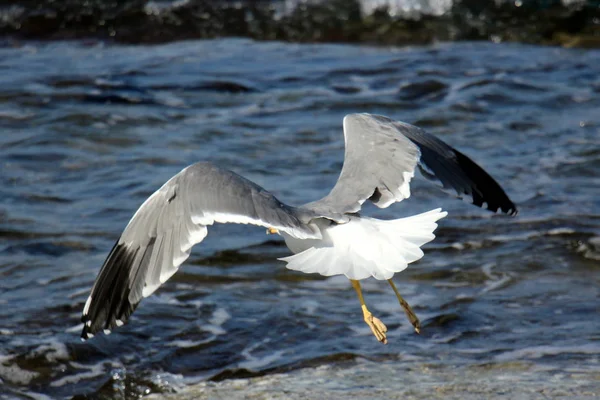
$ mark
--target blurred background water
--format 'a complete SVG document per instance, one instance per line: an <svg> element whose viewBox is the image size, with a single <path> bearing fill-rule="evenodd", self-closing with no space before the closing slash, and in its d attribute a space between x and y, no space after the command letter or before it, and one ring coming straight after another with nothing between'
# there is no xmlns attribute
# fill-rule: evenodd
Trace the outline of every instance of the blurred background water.
<svg viewBox="0 0 600 400"><path fill-rule="evenodd" d="M482 391L470 398L494 397L527 398L594 396L600 392L600 198L600 51L472 41L411 47L256 42L245 39L219 39L148 45L124 45L86 40L9 42L0 51L0 398L135 398L152 393L203 398L261 398L279 393L280 398L421 397L468 398L477 384ZM342 117L351 112L378 113L421 126L471 156L501 182L521 211L516 218L494 215L444 195L433 185L416 179L410 199L384 210L368 210L374 215L389 219L442 206L450 215L441 221L436 240L426 247L426 257L396 277L397 286L423 321L423 334L414 334L387 284L373 280L364 281L366 302L389 327L389 345L378 344L365 324L354 292L344 277L327 278L288 271L276 258L289 254L282 241L255 227L215 225L176 275L140 306L127 325L85 343L79 340L81 310L101 264L126 223L144 199L184 166L207 159L256 181L289 204L301 204L326 194L337 178L343 158Z"/></svg>
<svg viewBox="0 0 600 400"><path fill-rule="evenodd" d="M261 40L275 40L309 42L333 42L403 44L423 44L441 41L486 40L497 42L510 42L556 44L571 47L600 48L600 0L126 0L116 1L94 0L22 0L0 2L0 35L7 38L44 40L84 38L109 40L124 43L162 43L175 40L222 37L248 37Z"/></svg>

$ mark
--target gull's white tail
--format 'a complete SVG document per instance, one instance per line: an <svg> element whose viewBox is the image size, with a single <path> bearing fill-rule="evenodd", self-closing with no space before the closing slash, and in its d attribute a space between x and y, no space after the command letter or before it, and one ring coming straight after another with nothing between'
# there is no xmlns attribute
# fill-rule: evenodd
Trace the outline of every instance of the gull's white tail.
<svg viewBox="0 0 600 400"><path fill-rule="evenodd" d="M448 214L439 208L428 212L404 218L392 220L381 220L364 217L352 217L349 223L329 226L322 229L323 240L310 241L312 246L294 255L279 259L287 262L287 268L307 273L317 273L328 276L342 274L351 279L359 280L372 276L377 279L390 279L394 274L403 270L411 263L423 257L423 251L419 248L435 238L433 232L437 227L437 221ZM291 249L297 248L297 243L290 243L290 239L286 237L286 241Z"/></svg>

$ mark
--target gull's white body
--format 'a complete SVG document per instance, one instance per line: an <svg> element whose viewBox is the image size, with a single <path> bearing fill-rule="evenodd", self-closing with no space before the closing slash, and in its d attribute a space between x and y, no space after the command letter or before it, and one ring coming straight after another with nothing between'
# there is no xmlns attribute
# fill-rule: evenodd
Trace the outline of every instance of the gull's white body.
<svg viewBox="0 0 600 400"><path fill-rule="evenodd" d="M306 273L317 273L327 276L343 274L350 279L359 280L371 277L381 280L391 279L394 274L407 268L408 264L423 258L423 251L419 248L435 238L433 232L437 227L437 221L448 214L439 208L428 212L404 218L392 220L381 220L367 217L351 216L349 222L344 224L329 224L323 220L319 223L322 239L297 239L283 232L281 233L288 247L295 255L279 259L287 262L287 268Z"/></svg>

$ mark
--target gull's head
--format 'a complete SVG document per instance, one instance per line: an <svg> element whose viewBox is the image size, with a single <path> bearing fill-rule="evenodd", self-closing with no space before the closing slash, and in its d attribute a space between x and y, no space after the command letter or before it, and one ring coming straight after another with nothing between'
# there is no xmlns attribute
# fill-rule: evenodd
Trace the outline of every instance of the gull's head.
<svg viewBox="0 0 600 400"><path fill-rule="evenodd" d="M270 227L266 230L266 234L277 234L280 232L277 229Z"/></svg>

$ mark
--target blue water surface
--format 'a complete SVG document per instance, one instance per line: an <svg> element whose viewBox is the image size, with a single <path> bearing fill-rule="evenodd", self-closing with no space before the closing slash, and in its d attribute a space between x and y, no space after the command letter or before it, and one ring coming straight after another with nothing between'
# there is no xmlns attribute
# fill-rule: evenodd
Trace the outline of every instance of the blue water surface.
<svg viewBox="0 0 600 400"><path fill-rule="evenodd" d="M90 42L26 42L0 50L0 394L5 398L137 397L149 393L166 393L204 379L254 375L341 362L357 356L385 360L414 360L431 365L466 366L518 362L562 373L600 369L600 238L600 52L507 44L467 43L402 48L337 45L306 45L230 39L180 42L157 46L121 46ZM420 126L468 154L499 180L521 211L516 218L496 215L451 198L423 179L414 180L411 198L384 210L368 208L368 213L388 219L441 207L449 212L436 232L437 240L425 246L425 258L394 278L400 290L424 323L422 335L414 334L387 283L368 279L363 285L368 305L389 327L389 345L378 344L365 324L354 292L344 277L328 278L289 271L276 258L290 254L282 241L253 226L215 225L178 273L151 297L143 301L127 325L86 342L79 340L81 310L104 258L139 205L176 172L195 161L208 160L235 171L265 187L286 203L298 205L326 195L338 176L343 160L342 117L353 112L379 113Z"/></svg>

